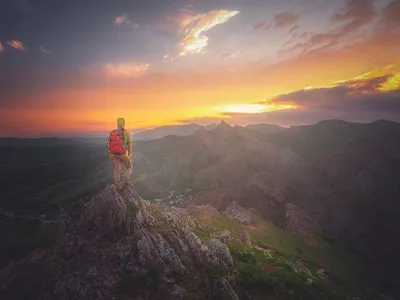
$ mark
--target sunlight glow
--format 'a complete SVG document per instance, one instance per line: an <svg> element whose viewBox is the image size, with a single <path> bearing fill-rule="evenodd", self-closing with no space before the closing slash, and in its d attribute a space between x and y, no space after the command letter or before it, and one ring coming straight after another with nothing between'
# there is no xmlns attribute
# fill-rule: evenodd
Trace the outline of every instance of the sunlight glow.
<svg viewBox="0 0 400 300"><path fill-rule="evenodd" d="M220 112L225 113L234 113L255 114L265 112L280 110L285 109L289 109L296 108L292 105L283 105L271 103L272 104L235 104L220 106L216 107L215 109Z"/></svg>

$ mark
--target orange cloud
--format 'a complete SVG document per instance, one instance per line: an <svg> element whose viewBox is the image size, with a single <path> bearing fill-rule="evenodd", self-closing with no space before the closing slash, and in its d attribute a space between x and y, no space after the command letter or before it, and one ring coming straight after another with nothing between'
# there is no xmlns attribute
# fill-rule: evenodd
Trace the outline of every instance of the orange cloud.
<svg viewBox="0 0 400 300"><path fill-rule="evenodd" d="M125 24L123 23L129 24L130 22L126 14L122 14L122 15L115 18L114 23L118 25L120 25Z"/></svg>
<svg viewBox="0 0 400 300"><path fill-rule="evenodd" d="M103 70L106 75L113 78L134 78L140 76L143 72L147 71L150 65L148 64L125 63L115 64L109 63L105 65L104 64Z"/></svg>
<svg viewBox="0 0 400 300"><path fill-rule="evenodd" d="M196 16L188 23L184 29L184 37L180 44L182 48L182 52L178 56L185 56L189 54L201 53L205 50L208 44L208 37L203 34L217 25L222 24L226 22L233 17L240 13L238 11L220 10L216 10L208 13L200 14Z"/></svg>
<svg viewBox="0 0 400 300"><path fill-rule="evenodd" d="M400 112L400 72L396 65L391 65L386 67L373 70L349 80L341 80L329 85L321 86L309 86L299 90L285 94L280 94L269 99L265 104L295 105L299 107L310 109L318 109L342 111L379 111L389 113L396 112Z"/></svg>
<svg viewBox="0 0 400 300"><path fill-rule="evenodd" d="M7 41L7 44L14 48L19 50L23 50L26 49L22 42L15 40L9 40L11 41Z"/></svg>
<svg viewBox="0 0 400 300"><path fill-rule="evenodd" d="M2 44L0 40L0 52L3 52L4 50L4 46L3 48Z"/></svg>

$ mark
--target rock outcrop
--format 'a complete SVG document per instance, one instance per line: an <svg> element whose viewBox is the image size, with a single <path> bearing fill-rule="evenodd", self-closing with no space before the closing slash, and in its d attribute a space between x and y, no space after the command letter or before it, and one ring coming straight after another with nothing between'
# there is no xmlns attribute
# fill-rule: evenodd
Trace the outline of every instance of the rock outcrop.
<svg viewBox="0 0 400 300"><path fill-rule="evenodd" d="M0 273L0 282L2 282L1 299L117 299L187 299L194 290L202 291L204 300L217 294L220 299L238 299L237 293L230 283L234 270L233 261L227 245L215 238L203 243L191 230L200 224L190 211L156 204L151 204L139 197L132 186L125 186L118 190L114 185L110 185L95 196L84 206L79 220L60 223L58 237L50 248L37 250L24 260L11 265ZM195 286L186 279L194 275L204 278L203 286ZM212 279L203 275L214 267L220 275Z"/></svg>
<svg viewBox="0 0 400 300"><path fill-rule="evenodd" d="M307 240L313 238L314 234L318 227L313 223L308 215L302 210L296 206L290 203L285 205L286 214L285 212L286 229L292 234L299 237Z"/></svg>
<svg viewBox="0 0 400 300"><path fill-rule="evenodd" d="M240 223L247 226L248 225L250 225L251 221L250 214L244 209L234 201L233 202L229 204L225 211L225 213L226 215L231 217L236 220Z"/></svg>

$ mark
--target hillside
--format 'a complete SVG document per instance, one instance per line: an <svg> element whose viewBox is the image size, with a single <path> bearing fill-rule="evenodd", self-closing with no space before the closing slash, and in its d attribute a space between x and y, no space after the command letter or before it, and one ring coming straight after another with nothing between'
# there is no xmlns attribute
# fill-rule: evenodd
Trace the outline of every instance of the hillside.
<svg viewBox="0 0 400 300"><path fill-rule="evenodd" d="M188 299L353 299L357 295L363 299L384 299L375 289L367 277L363 265L338 243L324 235L305 218L303 213L292 205L287 207L287 223L294 236L284 231L259 216L235 206L225 215L208 206L190 206L187 210L158 204L153 204L140 198L131 185L118 190L112 185L105 188L83 205L82 210L76 215L65 215L51 226L57 230L51 243L36 250L27 257L9 265L0 272L0 299Z"/></svg>
<svg viewBox="0 0 400 300"><path fill-rule="evenodd" d="M400 144L398 140L400 124L382 120L367 124L350 123L337 120L328 120L313 125L282 128L260 125L244 127L229 125L223 122L210 130L200 128L193 135L183 136L170 135L159 139L134 142L134 161L133 184L140 195L158 205L175 206L185 210L192 206L210 206L223 214L237 210L236 205L280 229L291 230L287 223L287 211L289 203L302 210L321 231L338 241L368 265L367 273L374 277L374 282L387 292L399 294L396 277L400 259L396 241L400 236L398 212ZM107 155L104 141L97 139L0 139L0 174L2 179L0 183L0 269L9 262L20 259L39 247L49 244L54 231L47 229L61 216L79 211L78 207L112 180L112 165Z"/></svg>
<svg viewBox="0 0 400 300"><path fill-rule="evenodd" d="M247 208L256 211L276 225L283 226L285 204L291 202L306 211L308 215L326 230L337 236L375 266L374 272L379 273L383 276L382 283L388 285L399 267L400 256L394 241L400 238L400 222L397 216L398 194L400 147L398 140L400 133L400 124L383 120L365 124L351 123L338 120L327 120L314 125L293 127L272 132L237 126L232 127L223 122L211 131L200 130L193 135L202 140L203 151L182 163L175 169L168 164L170 172L161 185L166 195L172 190L180 197L181 207L193 202L198 205L207 204L223 210L234 201ZM185 157L189 150L178 146L191 137L182 137L175 141L170 140L165 146L146 144L137 146L136 150L147 157L152 148L152 155L165 154L165 149L172 149L175 157ZM193 168L200 161L205 161L204 156L213 158L199 168ZM141 193L141 179L136 177L135 183ZM189 141L186 146L194 149L197 144ZM146 172L148 178L157 178L150 172ZM169 156L164 156L162 164L169 161ZM396 289L396 282L387 288Z"/></svg>

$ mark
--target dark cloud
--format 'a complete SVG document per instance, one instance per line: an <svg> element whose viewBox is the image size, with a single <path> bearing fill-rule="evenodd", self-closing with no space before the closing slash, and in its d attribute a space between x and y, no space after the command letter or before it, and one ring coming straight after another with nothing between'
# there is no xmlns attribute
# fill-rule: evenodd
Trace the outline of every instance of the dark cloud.
<svg viewBox="0 0 400 300"><path fill-rule="evenodd" d="M345 43L347 38L349 38L363 27L371 22L377 15L377 13L374 8L374 0L347 0L345 9L332 15L331 20L333 24L338 25L332 30L324 33L308 34L310 36L306 38L306 41L297 43L293 46L281 50L282 53L300 50L304 53L316 48L320 48L324 50L329 49L341 43Z"/></svg>
<svg viewBox="0 0 400 300"><path fill-rule="evenodd" d="M382 29L390 30L393 31L397 31L397 33L400 33L400 0L394 0L389 4L382 10L381 25Z"/></svg>
<svg viewBox="0 0 400 300"><path fill-rule="evenodd" d="M292 27L291 28L288 32L288 34L291 34L299 28L299 24L297 24Z"/></svg>
<svg viewBox="0 0 400 300"><path fill-rule="evenodd" d="M373 111L376 113L400 113L400 83L396 90L386 91L380 91L382 85L388 81L393 75L389 75L381 76L364 80L355 80L344 82L332 87L299 90L294 92L278 96L272 99L272 102L282 104L292 104L307 109L318 109L330 111L361 112L359 111Z"/></svg>

